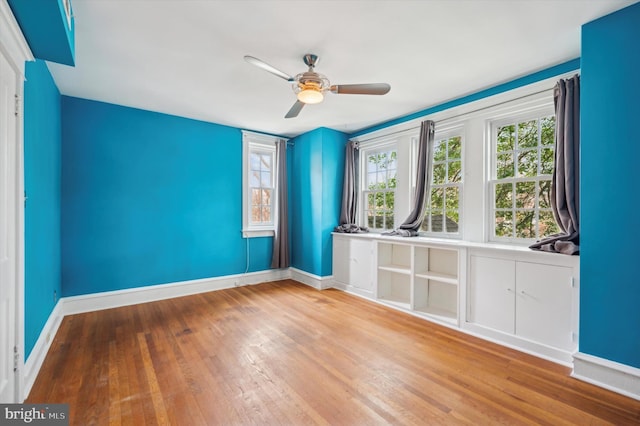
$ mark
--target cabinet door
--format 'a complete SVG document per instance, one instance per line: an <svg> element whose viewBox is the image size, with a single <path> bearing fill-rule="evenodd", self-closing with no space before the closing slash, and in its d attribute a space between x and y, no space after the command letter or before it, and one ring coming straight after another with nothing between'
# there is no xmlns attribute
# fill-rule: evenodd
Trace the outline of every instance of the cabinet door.
<svg viewBox="0 0 640 426"><path fill-rule="evenodd" d="M470 284L469 288L470 298L470 314L473 322L493 329L509 333L514 333L515 319L515 261L476 256L471 255L470 260Z"/></svg>
<svg viewBox="0 0 640 426"><path fill-rule="evenodd" d="M517 284L516 293L516 334L521 337L529 339L561 349L571 350L574 345L573 338L572 319L574 315L572 277L572 268L523 262L518 262L516 269L516 280Z"/></svg>
<svg viewBox="0 0 640 426"><path fill-rule="evenodd" d="M345 285L349 284L349 262L350 256L349 252L350 244L349 239L340 237L333 236L333 276L335 281Z"/></svg>
<svg viewBox="0 0 640 426"><path fill-rule="evenodd" d="M373 261L372 242L367 240L353 239L350 241L349 258L349 283L353 286L360 289L368 291L373 291L372 263Z"/></svg>

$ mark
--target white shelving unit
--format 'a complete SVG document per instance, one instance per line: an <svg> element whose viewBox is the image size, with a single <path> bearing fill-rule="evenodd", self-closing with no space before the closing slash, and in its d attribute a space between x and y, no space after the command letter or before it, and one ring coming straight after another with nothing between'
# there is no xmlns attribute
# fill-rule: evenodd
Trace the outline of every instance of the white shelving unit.
<svg viewBox="0 0 640 426"><path fill-rule="evenodd" d="M377 300L411 311L414 313L451 324L458 324L459 300L458 290L460 282L459 265L459 255L460 249L391 241L377 241Z"/></svg>

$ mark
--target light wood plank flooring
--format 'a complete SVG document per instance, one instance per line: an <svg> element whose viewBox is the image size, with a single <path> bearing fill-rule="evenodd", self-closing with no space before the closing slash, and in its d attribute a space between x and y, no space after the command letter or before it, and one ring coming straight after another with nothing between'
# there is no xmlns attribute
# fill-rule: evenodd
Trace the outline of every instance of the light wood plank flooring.
<svg viewBox="0 0 640 426"><path fill-rule="evenodd" d="M329 424L334 425L396 424L418 425L459 424L546 424L551 425L640 424L640 402L570 378L568 369L428 322L336 290L318 291L289 280L65 317L27 402L36 403L69 403L72 425L277 425Z"/></svg>

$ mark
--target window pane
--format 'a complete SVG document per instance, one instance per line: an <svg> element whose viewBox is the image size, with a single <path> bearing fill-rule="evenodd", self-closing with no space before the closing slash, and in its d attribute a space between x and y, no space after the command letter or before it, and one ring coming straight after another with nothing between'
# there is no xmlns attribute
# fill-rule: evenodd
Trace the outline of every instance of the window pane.
<svg viewBox="0 0 640 426"><path fill-rule="evenodd" d="M379 215L376 215L374 218L374 228L381 229L383 229L383 216Z"/></svg>
<svg viewBox="0 0 640 426"><path fill-rule="evenodd" d="M434 211L436 212L432 212L431 219L431 228L432 232L442 232L444 231L443 226L443 213L440 211Z"/></svg>
<svg viewBox="0 0 640 426"><path fill-rule="evenodd" d="M377 165L375 155L370 155L368 158L367 168L367 172L369 173L373 173L377 172Z"/></svg>
<svg viewBox="0 0 640 426"><path fill-rule="evenodd" d="M497 154L497 168L496 173L497 179L502 179L512 177L515 175L514 168L513 153L506 154Z"/></svg>
<svg viewBox="0 0 640 426"><path fill-rule="evenodd" d="M369 213L367 217L367 227L372 228L374 228L374 221L375 217L371 214L373 213Z"/></svg>
<svg viewBox="0 0 640 426"><path fill-rule="evenodd" d="M261 174L261 179L260 186L265 187L270 187L271 185L271 173L267 171L262 171Z"/></svg>
<svg viewBox="0 0 640 426"><path fill-rule="evenodd" d="M500 152L505 151L509 151L514 149L515 141L515 125L509 125L498 128L497 137L497 151Z"/></svg>
<svg viewBox="0 0 640 426"><path fill-rule="evenodd" d="M394 199L395 193L393 192L386 192L385 195L385 206L388 210L392 210L393 212L394 206Z"/></svg>
<svg viewBox="0 0 640 426"><path fill-rule="evenodd" d="M446 144L446 140L439 140L434 142L434 161L445 161L446 159L446 151L447 153Z"/></svg>
<svg viewBox="0 0 640 426"><path fill-rule="evenodd" d="M535 148L538 144L537 120L533 120L518 124L518 148Z"/></svg>
<svg viewBox="0 0 640 426"><path fill-rule="evenodd" d="M448 182L455 183L461 182L462 180L461 169L461 162L459 161L449 162L448 178Z"/></svg>
<svg viewBox="0 0 640 426"><path fill-rule="evenodd" d="M495 208L512 208L513 206L512 202L513 198L513 187L512 183L506 183L502 184L495 184Z"/></svg>
<svg viewBox="0 0 640 426"><path fill-rule="evenodd" d="M445 183L446 181L446 164L442 163L443 164L434 164L433 167L433 176L432 183L436 185Z"/></svg>
<svg viewBox="0 0 640 426"><path fill-rule="evenodd" d="M541 119L541 144L547 146L553 146L555 141L555 116L550 116Z"/></svg>
<svg viewBox="0 0 640 426"><path fill-rule="evenodd" d="M253 205L257 205L261 204L261 190L259 189L251 189L251 204Z"/></svg>
<svg viewBox="0 0 640 426"><path fill-rule="evenodd" d="M263 189L262 192L262 204L268 206L272 205L271 204L271 196L272 190L268 189Z"/></svg>
<svg viewBox="0 0 640 426"><path fill-rule="evenodd" d="M394 171L391 173L389 173L387 184L387 187L391 189L395 189L397 184L397 179L396 172Z"/></svg>
<svg viewBox="0 0 640 426"><path fill-rule="evenodd" d="M271 222L271 208L267 206L263 206L262 209L262 221L265 222Z"/></svg>
<svg viewBox="0 0 640 426"><path fill-rule="evenodd" d="M262 154L261 157L261 170L266 171L270 171L271 169L271 160L272 158L270 154Z"/></svg>
<svg viewBox="0 0 640 426"><path fill-rule="evenodd" d="M375 195L375 201L374 208L377 210L379 210L383 208L384 206L384 193L380 192L376 192Z"/></svg>
<svg viewBox="0 0 640 426"><path fill-rule="evenodd" d="M431 190L431 203L430 205L432 210L440 210L443 208L444 204L443 196L444 196L442 188L435 188Z"/></svg>
<svg viewBox="0 0 640 426"><path fill-rule="evenodd" d="M260 172L258 171L252 171L249 176L249 181L250 179L249 186L252 187L259 187L260 185Z"/></svg>
<svg viewBox="0 0 640 426"><path fill-rule="evenodd" d="M458 210L459 202L459 187L449 187L445 189L446 207L447 210Z"/></svg>
<svg viewBox="0 0 640 426"><path fill-rule="evenodd" d="M388 229L394 229L394 216L392 212L390 213L386 213L385 216L385 228Z"/></svg>
<svg viewBox="0 0 640 426"><path fill-rule="evenodd" d="M447 211L446 218L446 232L456 233L458 232L458 228L459 216L457 209L456 211Z"/></svg>
<svg viewBox="0 0 640 426"><path fill-rule="evenodd" d="M537 166L537 150L529 150L529 151L518 152L518 177L534 177L538 175Z"/></svg>
<svg viewBox="0 0 640 426"><path fill-rule="evenodd" d="M499 212L495 212L495 235L499 237L511 237L513 234L513 213L511 212L497 211Z"/></svg>
<svg viewBox="0 0 640 426"><path fill-rule="evenodd" d="M260 155L256 153L251 153L250 156L250 169L253 170L260 170Z"/></svg>
<svg viewBox="0 0 640 426"><path fill-rule="evenodd" d="M535 211L516 211L516 238L536 238L534 221L535 215Z"/></svg>
<svg viewBox="0 0 640 426"><path fill-rule="evenodd" d="M535 208L535 182L529 181L527 182L516 182L516 208Z"/></svg>
<svg viewBox="0 0 640 426"><path fill-rule="evenodd" d="M261 221L261 210L259 205L255 205L251 207L251 221L254 223L260 223Z"/></svg>
<svg viewBox="0 0 640 426"><path fill-rule="evenodd" d="M544 209L551 208L551 180L545 180L539 182L539 189L538 198L539 208Z"/></svg>
<svg viewBox="0 0 640 426"><path fill-rule="evenodd" d="M462 137L459 136L449 139L448 144L448 156L450 160L453 159L457 159L461 158L461 138Z"/></svg>
<svg viewBox="0 0 640 426"><path fill-rule="evenodd" d="M541 151L541 169L540 173L550 175L553 173L554 163L554 149L550 148L542 148Z"/></svg>
<svg viewBox="0 0 640 426"><path fill-rule="evenodd" d="M551 211L540 211L539 215L540 219L539 230L539 236L540 238L552 235L561 232L557 224Z"/></svg>
<svg viewBox="0 0 640 426"><path fill-rule="evenodd" d="M375 195L371 193L370 192L367 196L367 202L368 210L373 210L375 206Z"/></svg>
<svg viewBox="0 0 640 426"><path fill-rule="evenodd" d="M377 173L368 173L367 176L367 188L370 189L376 189L377 177Z"/></svg>

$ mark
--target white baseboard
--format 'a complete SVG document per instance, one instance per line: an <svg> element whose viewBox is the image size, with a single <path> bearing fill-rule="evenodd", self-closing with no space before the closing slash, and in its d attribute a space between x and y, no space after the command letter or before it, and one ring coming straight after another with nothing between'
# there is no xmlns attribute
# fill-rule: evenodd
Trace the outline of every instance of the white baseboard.
<svg viewBox="0 0 640 426"><path fill-rule="evenodd" d="M312 287L318 290L324 290L322 289L332 288L334 283L333 276L322 277L291 267L289 269L291 274L290 278L294 280L302 283Z"/></svg>
<svg viewBox="0 0 640 426"><path fill-rule="evenodd" d="M584 381L613 391L635 399L640 400L640 369L605 359L583 353L576 353L574 356L574 368L571 376Z"/></svg>
<svg viewBox="0 0 640 426"><path fill-rule="evenodd" d="M23 391L22 400L27 398L34 383L51 345L64 316L64 300L61 298L55 306L43 328L34 346L24 364L23 384L22 393Z"/></svg>
<svg viewBox="0 0 640 426"><path fill-rule="evenodd" d="M240 286L285 279L291 277L288 269L280 269L217 277L142 287L83 295L64 298L64 315L69 315L119 307L190 295Z"/></svg>

